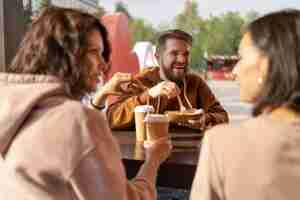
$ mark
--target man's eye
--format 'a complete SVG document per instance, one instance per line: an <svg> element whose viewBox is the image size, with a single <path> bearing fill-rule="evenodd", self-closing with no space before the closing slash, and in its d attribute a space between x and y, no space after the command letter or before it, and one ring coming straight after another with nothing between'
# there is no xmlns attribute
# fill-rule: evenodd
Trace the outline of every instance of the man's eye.
<svg viewBox="0 0 300 200"><path fill-rule="evenodd" d="M177 56L179 54L176 52L171 52L172 57L173 56Z"/></svg>
<svg viewBox="0 0 300 200"><path fill-rule="evenodd" d="M182 54L186 57L190 56L189 55L188 51L187 53Z"/></svg>

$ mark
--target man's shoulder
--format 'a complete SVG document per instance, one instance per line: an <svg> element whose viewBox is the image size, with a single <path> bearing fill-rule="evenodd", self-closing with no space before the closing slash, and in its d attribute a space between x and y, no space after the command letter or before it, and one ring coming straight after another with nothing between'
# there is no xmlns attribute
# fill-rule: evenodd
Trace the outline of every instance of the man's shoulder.
<svg viewBox="0 0 300 200"><path fill-rule="evenodd" d="M196 85L194 84L199 85L197 84L202 85L207 85L206 81L202 78L200 74L195 72L189 72L186 76L187 84L191 84Z"/></svg>

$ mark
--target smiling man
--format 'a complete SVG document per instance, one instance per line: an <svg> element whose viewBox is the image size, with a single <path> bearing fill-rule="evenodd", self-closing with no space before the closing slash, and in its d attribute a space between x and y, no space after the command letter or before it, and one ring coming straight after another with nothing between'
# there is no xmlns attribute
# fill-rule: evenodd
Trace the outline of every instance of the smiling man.
<svg viewBox="0 0 300 200"><path fill-rule="evenodd" d="M204 113L197 119L188 121L179 125L202 131L217 124L228 122L228 115L224 109L217 100L205 82L197 74L189 73L189 67L190 53L192 45L192 36L183 31L175 29L166 31L159 36L157 46L157 50L155 55L159 63L159 67L147 68L135 77L148 89L128 98L122 97L115 103L110 106L107 113L111 128L116 129L125 129L134 127L134 108L139 105L150 104L154 106L156 112L161 113L173 110L180 110L180 101L178 95L185 108L203 109Z"/></svg>

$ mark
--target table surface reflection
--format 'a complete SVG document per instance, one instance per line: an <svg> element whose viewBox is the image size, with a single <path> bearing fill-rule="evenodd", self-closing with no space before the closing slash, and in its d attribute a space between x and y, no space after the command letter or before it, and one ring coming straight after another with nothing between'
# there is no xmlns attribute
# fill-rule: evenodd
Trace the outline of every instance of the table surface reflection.
<svg viewBox="0 0 300 200"><path fill-rule="evenodd" d="M173 147L172 152L168 159L162 164L158 173L157 184L159 186L177 188L190 189L191 187L197 164L200 151L201 138L201 134L187 131L181 131L179 132L170 132ZM116 138L119 144L121 149L123 162L125 166L128 179L129 178L133 178L137 173L145 158L145 150L142 144L136 143L135 136L135 131L113 131L113 134Z"/></svg>

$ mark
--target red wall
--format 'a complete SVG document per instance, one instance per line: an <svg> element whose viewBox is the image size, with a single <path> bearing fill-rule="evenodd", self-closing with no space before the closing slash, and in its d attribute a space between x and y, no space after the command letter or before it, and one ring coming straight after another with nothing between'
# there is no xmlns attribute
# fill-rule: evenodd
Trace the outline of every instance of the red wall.
<svg viewBox="0 0 300 200"><path fill-rule="evenodd" d="M101 20L106 27L109 33L109 39L111 43L112 52L111 57L111 69L108 75L108 79L116 72L125 72L135 74L139 71L139 64L137 56L132 50L131 45L131 35L129 29L128 23L128 19L126 15L122 13L116 13L109 15L104 15Z"/></svg>

